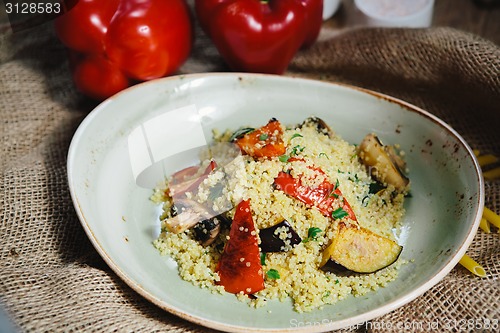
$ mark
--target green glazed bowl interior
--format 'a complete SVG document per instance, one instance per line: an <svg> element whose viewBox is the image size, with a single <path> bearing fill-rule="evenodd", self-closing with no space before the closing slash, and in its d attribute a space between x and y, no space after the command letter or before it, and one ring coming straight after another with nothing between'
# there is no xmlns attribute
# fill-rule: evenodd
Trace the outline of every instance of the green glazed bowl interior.
<svg viewBox="0 0 500 333"><path fill-rule="evenodd" d="M220 330L248 332L323 331L355 325L385 314L411 301L439 282L458 262L471 242L478 227L484 202L484 187L478 164L469 146L452 128L429 113L396 99L353 87L303 79L255 74L216 73L172 77L144 83L130 88L105 101L88 115L75 134L68 154L68 179L74 205L83 227L96 249L110 267L134 290L153 303L169 312L195 323ZM159 208L149 200L153 190L137 186L130 164L127 142L129 134L144 122L162 114L188 105L196 107L201 116L206 137L210 137L212 129L235 129L243 125L260 126L274 116L285 124L297 124L312 115L320 117L347 141L358 144L367 133L374 132L386 143L398 143L405 152L412 184L411 197L406 200L403 227L406 236L401 257L409 262L401 268L399 277L385 287L361 297L353 297L308 313L295 313L290 302L270 301L266 307L255 309L239 301L231 294L218 295L194 286L179 277L175 262L168 257L162 257L152 244L159 227ZM191 134L187 131L180 138L178 134L167 143L173 145Z"/></svg>

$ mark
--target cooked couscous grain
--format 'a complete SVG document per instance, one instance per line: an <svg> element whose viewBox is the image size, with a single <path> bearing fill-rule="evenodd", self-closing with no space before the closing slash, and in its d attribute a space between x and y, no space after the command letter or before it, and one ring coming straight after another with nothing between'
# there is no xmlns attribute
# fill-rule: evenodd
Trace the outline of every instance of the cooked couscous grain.
<svg viewBox="0 0 500 333"><path fill-rule="evenodd" d="M218 168L205 177L196 189L191 190L188 197L204 207L209 206L212 215L225 214L229 220L233 217L235 205L242 200L250 200L252 215L256 229L252 234L257 236L260 244L259 230L273 226L286 219L303 241L298 244L291 244L292 235L287 227L281 227L275 230L276 237L284 242L280 252L264 253L261 258L265 288L250 297L241 291L236 297L256 307L264 306L268 300L281 300L292 298L295 311L304 312L343 300L350 295L359 296L385 286L397 277L402 261L398 260L390 266L369 274L342 275L320 267L325 249L337 235L339 223L352 224L369 230L381 236L394 240L404 214L403 206L405 194L395 191L394 187L386 184L381 190L374 192L371 188L374 182L367 169L359 160L357 147L347 142L331 131L327 133L313 126L296 126L283 129L282 139L286 149L284 154L267 158L255 158L235 151L234 144L228 142L232 132L214 133L216 145L210 147L198 172L198 177L211 160L216 160ZM180 277L195 285L219 293L224 292L224 287L218 284L217 264L229 239L229 222L221 222L216 238L210 245L204 246L197 240L192 229L177 233L169 231L168 221L173 217L172 208L175 204L175 198L169 197L168 182L154 192L153 200L163 204L162 233L153 243L162 255L168 255L177 261ZM314 188L328 181L341 191L332 209L345 213L337 217L326 216L317 207L306 204L277 188L274 183L280 172L285 172L296 179L300 178L303 186ZM345 199L349 204L358 221L350 220L342 205ZM268 137L261 134L258 149L263 147ZM240 261L249 267L252 263L241 256Z"/></svg>

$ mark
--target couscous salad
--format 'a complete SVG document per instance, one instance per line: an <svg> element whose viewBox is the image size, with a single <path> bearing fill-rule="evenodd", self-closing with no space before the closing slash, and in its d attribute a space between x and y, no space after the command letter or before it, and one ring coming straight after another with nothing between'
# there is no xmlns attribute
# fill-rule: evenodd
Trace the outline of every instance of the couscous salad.
<svg viewBox="0 0 500 333"><path fill-rule="evenodd" d="M397 146L384 146L375 134L368 134L358 146L346 142L318 117L310 117L300 124L286 127L278 120L274 118L260 128L243 127L235 130L214 133L214 144L202 154L202 164L179 170L154 191L152 199L163 206L161 235L153 242L162 255L169 255L177 262L180 276L195 285L219 293L228 292L256 307L265 305L268 300L292 298L295 311L303 312L338 302L350 295L359 296L383 286L396 278L403 261L398 259L403 247L398 243L398 234L405 211L404 202L411 187L402 153Z"/></svg>

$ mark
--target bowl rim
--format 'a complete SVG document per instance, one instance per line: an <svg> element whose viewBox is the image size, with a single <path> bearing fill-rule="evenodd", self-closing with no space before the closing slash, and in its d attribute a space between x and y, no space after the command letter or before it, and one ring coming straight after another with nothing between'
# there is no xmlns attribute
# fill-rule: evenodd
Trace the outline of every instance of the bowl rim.
<svg viewBox="0 0 500 333"><path fill-rule="evenodd" d="M448 124L433 114L419 107L395 97L368 89L344 83L327 81L291 76L284 76L269 74L229 72L212 72L206 73L184 74L166 77L137 84L126 89L105 100L98 105L85 117L76 130L70 143L67 158L67 177L70 194L75 210L85 232L94 247L109 267L129 286L140 295L163 310L195 324L214 329L230 332L319 332L327 330L339 329L358 324L374 319L390 312L404 305L421 296L442 280L458 263L472 242L478 229L484 207L485 195L484 181L478 161L471 148L460 134ZM328 323L316 326L277 328L264 328L240 326L225 323L192 315L183 310L162 301L128 276L105 250L93 232L90 224L87 220L79 202L74 183L73 165L76 154L76 150L84 134L87 127L110 103L133 90L149 85L155 85L160 82L214 78L243 78L241 77L256 78L267 80L274 80L295 81L299 83L314 84L345 88L367 94L391 103L396 103L408 111L417 113L438 125L452 135L462 146L472 160L479 190L474 220L470 225L467 231L467 236L458 247L458 251L453 255L449 257L447 262L440 271L419 287L377 308L361 314L340 320L333 320Z"/></svg>

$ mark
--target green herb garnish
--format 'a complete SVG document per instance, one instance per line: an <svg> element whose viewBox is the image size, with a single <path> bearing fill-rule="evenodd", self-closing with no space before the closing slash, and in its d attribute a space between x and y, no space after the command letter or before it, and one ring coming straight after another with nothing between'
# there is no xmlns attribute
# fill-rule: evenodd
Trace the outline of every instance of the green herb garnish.
<svg viewBox="0 0 500 333"><path fill-rule="evenodd" d="M298 133L294 133L296 134L293 134L290 140L295 138L298 137L304 137L300 134Z"/></svg>
<svg viewBox="0 0 500 333"><path fill-rule="evenodd" d="M342 207L340 207L333 211L331 216L332 216L333 219L341 219L349 215Z"/></svg>
<svg viewBox="0 0 500 333"><path fill-rule="evenodd" d="M297 154L301 152L304 151L305 147L301 147L300 145L297 145L292 148L291 155L299 155Z"/></svg>
<svg viewBox="0 0 500 333"><path fill-rule="evenodd" d="M280 275L278 271L275 269L271 269L266 272L267 277L274 280L280 279Z"/></svg>
<svg viewBox="0 0 500 333"><path fill-rule="evenodd" d="M252 128L240 128L233 133L230 138L229 141L232 142L244 136L244 135L254 131L256 129Z"/></svg>
<svg viewBox="0 0 500 333"><path fill-rule="evenodd" d="M322 231L320 228L314 227L312 227L308 229L308 237L302 241L304 242L305 243L306 243L310 241L316 241Z"/></svg>
<svg viewBox="0 0 500 333"><path fill-rule="evenodd" d="M283 155L282 155L278 157L279 161L280 161L284 163L286 163L290 158L290 156L285 154Z"/></svg>
<svg viewBox="0 0 500 333"><path fill-rule="evenodd" d="M354 177L355 178L349 177L349 180L354 182L357 183L361 180L359 179L357 174L355 174Z"/></svg>
<svg viewBox="0 0 500 333"><path fill-rule="evenodd" d="M329 195L329 197L339 198L339 195L336 193L334 192L338 189L339 185L339 180L337 179L333 189Z"/></svg>
<svg viewBox="0 0 500 333"><path fill-rule="evenodd" d="M327 158L328 160L329 158L326 153L322 152L317 156L319 157L323 156Z"/></svg>
<svg viewBox="0 0 500 333"><path fill-rule="evenodd" d="M260 257L261 265L265 266L266 264L266 253L262 252L260 255Z"/></svg>
<svg viewBox="0 0 500 333"><path fill-rule="evenodd" d="M329 197L333 197L337 199L338 197L339 199L339 196L336 192L335 194L335 190L334 190L330 193Z"/></svg>
<svg viewBox="0 0 500 333"><path fill-rule="evenodd" d="M264 133L260 135L259 138L260 141L264 141L268 139L268 134Z"/></svg>
<svg viewBox="0 0 500 333"><path fill-rule="evenodd" d="M318 236L318 234L322 232L323 231L319 228L315 227L312 227L308 229L308 237L314 240L316 240Z"/></svg>

